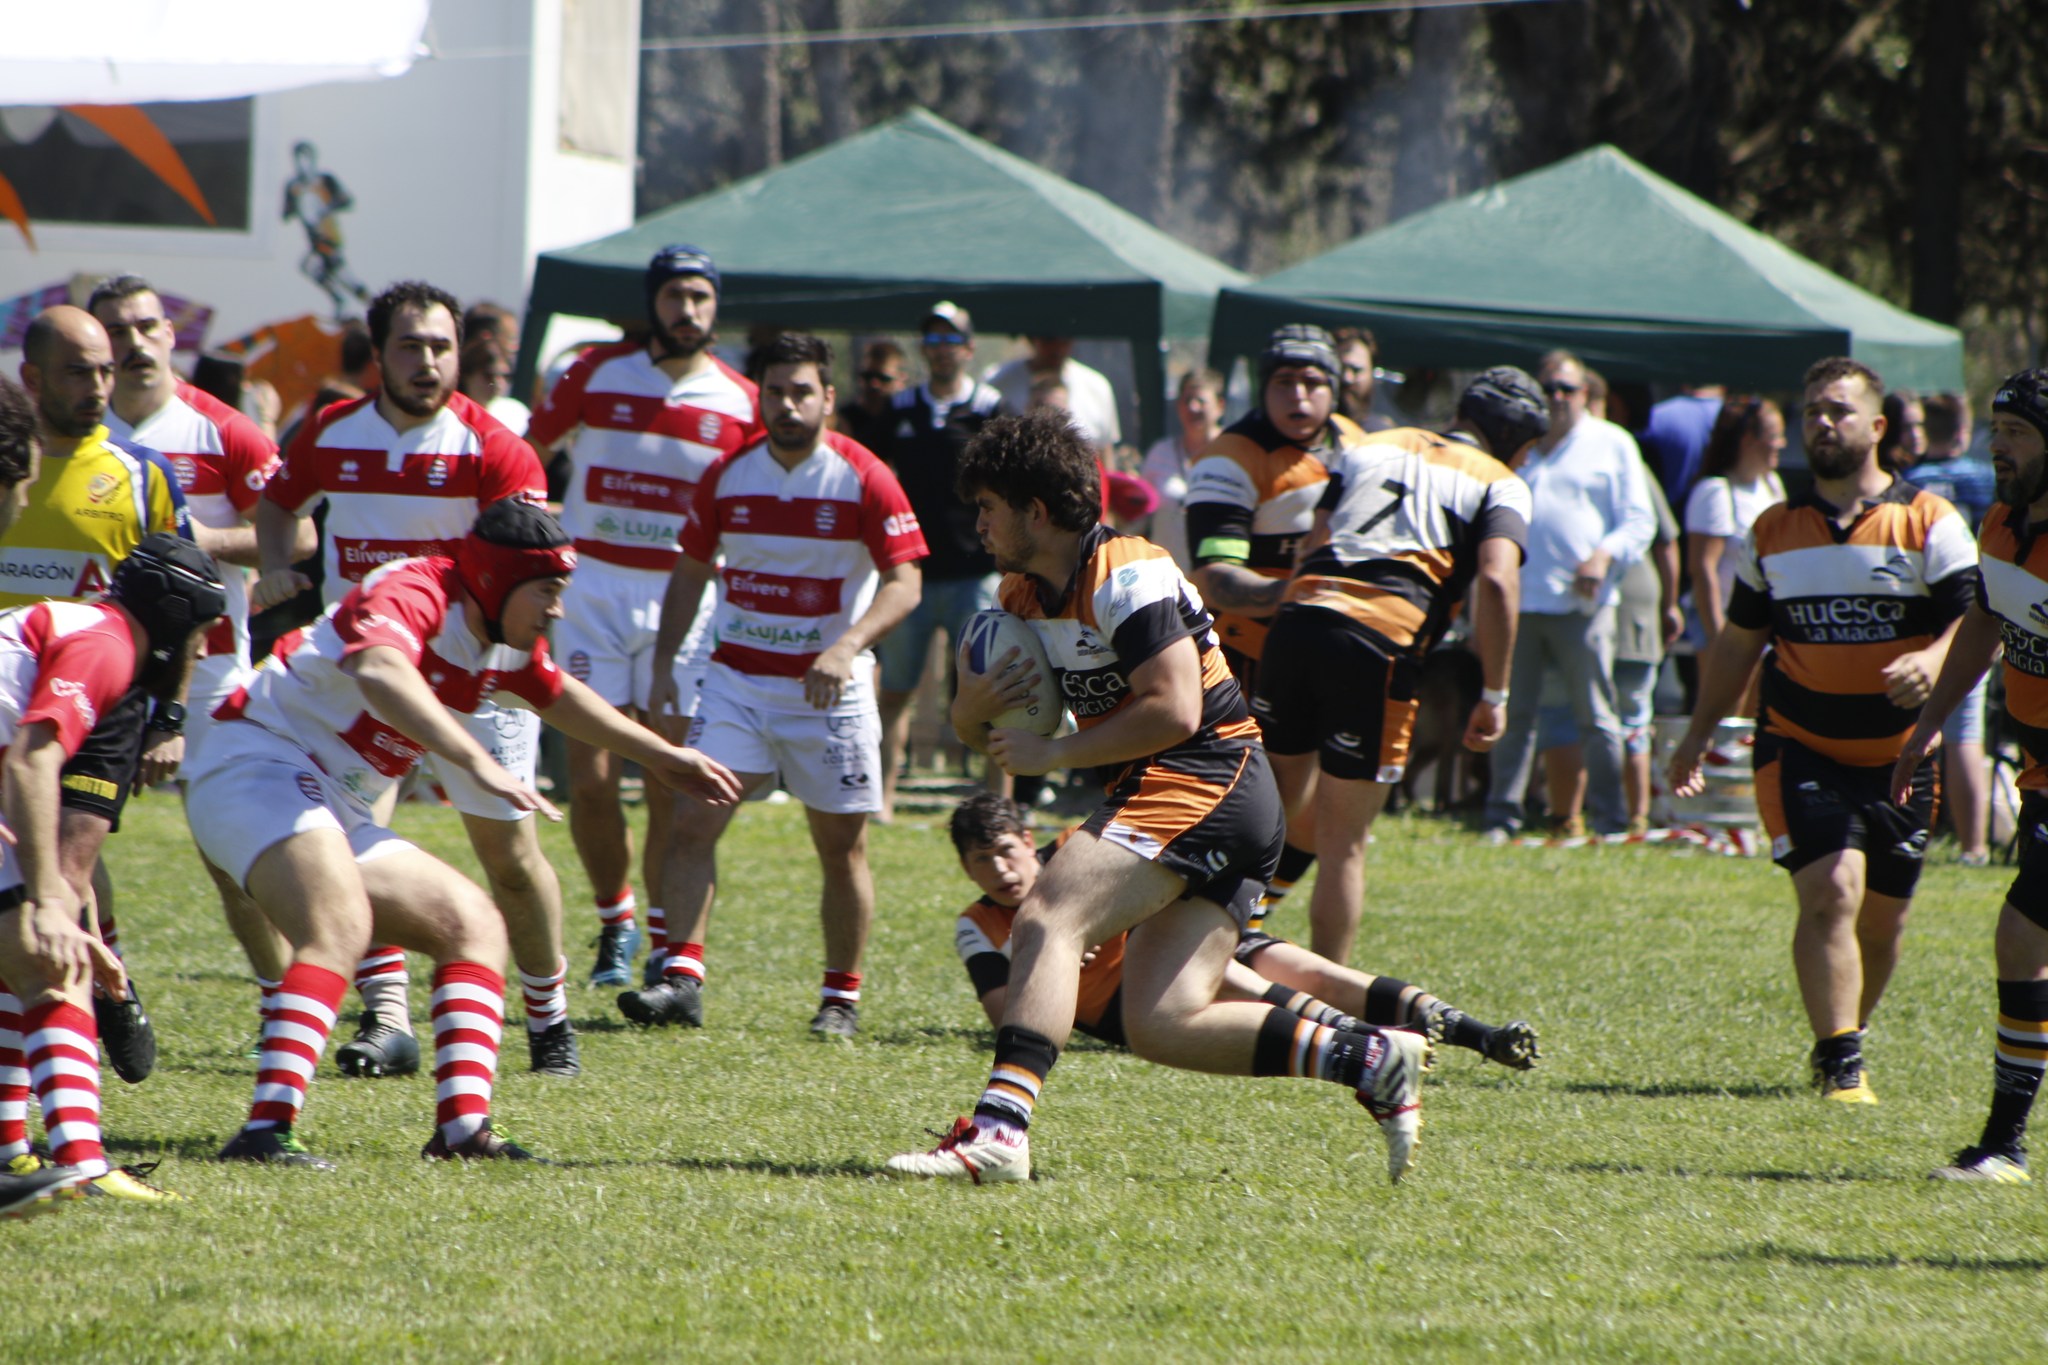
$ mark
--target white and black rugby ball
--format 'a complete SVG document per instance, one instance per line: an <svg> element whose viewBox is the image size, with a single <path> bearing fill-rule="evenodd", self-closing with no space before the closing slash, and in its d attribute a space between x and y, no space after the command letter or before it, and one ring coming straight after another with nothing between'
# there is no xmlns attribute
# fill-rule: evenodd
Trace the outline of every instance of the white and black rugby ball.
<svg viewBox="0 0 2048 1365"><path fill-rule="evenodd" d="M1027 668L1035 663L1039 678L1032 703L1006 711L991 722L992 727L1023 729L1042 736L1052 736L1060 727L1062 715L1051 662L1037 633L1027 621L1001 609L988 609L975 613L962 628L958 658L961 669L983 676L1013 647L1019 649L1019 659Z"/></svg>

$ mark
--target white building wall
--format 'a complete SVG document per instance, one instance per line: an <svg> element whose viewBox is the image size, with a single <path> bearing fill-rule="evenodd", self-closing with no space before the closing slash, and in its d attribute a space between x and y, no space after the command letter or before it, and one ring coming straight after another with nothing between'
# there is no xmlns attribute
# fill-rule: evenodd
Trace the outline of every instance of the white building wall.
<svg viewBox="0 0 2048 1365"><path fill-rule="evenodd" d="M208 344L225 342L268 322L330 310L327 295L298 267L307 250L304 229L281 216L284 186L293 174L292 147L302 139L316 144L320 169L338 177L355 202L340 218L349 270L373 292L400 278L424 278L468 301L489 298L519 310L537 253L622 229L633 221L633 160L592 157L559 149L560 47L565 0L434 0L427 38L436 53L393 81L329 85L256 98L254 109L250 227L243 232L34 224L39 250L31 250L12 226L0 221L0 299L62 280L130 271L216 310ZM638 2L630 0L630 33L638 35ZM637 59L619 64L637 82Z"/></svg>

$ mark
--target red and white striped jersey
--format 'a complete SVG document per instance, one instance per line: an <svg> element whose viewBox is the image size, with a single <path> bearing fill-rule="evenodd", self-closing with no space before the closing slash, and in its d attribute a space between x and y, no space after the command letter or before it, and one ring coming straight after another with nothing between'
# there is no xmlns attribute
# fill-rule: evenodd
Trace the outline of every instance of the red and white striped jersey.
<svg viewBox="0 0 2048 1365"><path fill-rule="evenodd" d="M332 606L381 564L430 555L452 555L482 508L507 497L519 497L540 506L545 503L545 478L532 447L491 418L480 405L457 393L433 419L401 435L379 413L374 395L329 407L300 429L265 495L298 516L308 514L323 497L327 502L324 598Z"/></svg>
<svg viewBox="0 0 2048 1365"><path fill-rule="evenodd" d="M715 461L761 439L756 385L714 357L707 369L672 380L639 343L623 342L587 351L558 382L528 427L528 439L539 451L560 447L567 438L571 473L561 518L580 555L623 567L668 573L677 557L676 543L698 482Z"/></svg>
<svg viewBox="0 0 2048 1365"><path fill-rule="evenodd" d="M760 710L810 713L801 682L814 659L865 612L877 589L878 571L924 557L928 551L914 513L893 473L868 449L837 433L825 433L811 455L793 469L784 469L763 441L715 462L699 484L680 538L682 552L707 565L723 550L721 599L715 616L713 662L728 667L737 699ZM872 653L863 653L835 713L872 709Z"/></svg>
<svg viewBox="0 0 2048 1365"><path fill-rule="evenodd" d="M22 727L38 721L51 721L66 757L74 755L101 718L111 712L133 686L137 664L135 639L120 609L104 603L47 602L0 612L0 755L11 745Z"/></svg>
<svg viewBox="0 0 2048 1365"><path fill-rule="evenodd" d="M110 406L103 417L112 435L157 451L172 465L193 521L216 530L242 527L280 464L277 447L246 415L188 383L179 381L173 399L131 429ZM224 563L220 565L227 598L225 617L207 633L204 651L209 656L233 654L243 667L249 666L247 569Z"/></svg>
<svg viewBox="0 0 2048 1365"><path fill-rule="evenodd" d="M461 586L453 559L434 557L396 562L378 569L314 625L281 638L263 666L214 713L218 720L250 720L297 744L366 804L409 772L426 750L369 711L357 681L340 667L349 656L377 645L396 648L417 667L438 699L453 711L473 714L486 698L538 711L552 704L561 694L564 679L542 639L531 652L485 643L470 632L460 605Z"/></svg>

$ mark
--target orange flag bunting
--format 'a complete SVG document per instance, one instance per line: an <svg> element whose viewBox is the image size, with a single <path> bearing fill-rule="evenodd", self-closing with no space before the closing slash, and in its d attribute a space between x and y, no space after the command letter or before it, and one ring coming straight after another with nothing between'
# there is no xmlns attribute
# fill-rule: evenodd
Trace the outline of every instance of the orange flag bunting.
<svg viewBox="0 0 2048 1365"><path fill-rule="evenodd" d="M216 219L197 183L173 145L138 107L131 105L65 105L62 109L99 129L126 150L182 198L211 226L216 224Z"/></svg>

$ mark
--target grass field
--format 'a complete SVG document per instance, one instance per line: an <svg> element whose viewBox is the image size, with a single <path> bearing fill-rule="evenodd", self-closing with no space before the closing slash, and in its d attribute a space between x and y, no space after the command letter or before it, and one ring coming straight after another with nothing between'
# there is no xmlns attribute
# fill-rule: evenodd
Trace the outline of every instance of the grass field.
<svg viewBox="0 0 2048 1365"><path fill-rule="evenodd" d="M431 1126L432 1080L344 1081L325 1063L299 1132L343 1168L333 1175L212 1165L248 1103L253 995L169 801L137 802L113 847L124 941L163 1040L160 1070L137 1089L107 1078L106 1125L116 1161L164 1159L157 1178L192 1201L165 1209L97 1201L0 1232L0 1360L737 1359L1736 1359L2038 1361L2048 1354L2048 1219L2042 1190L1931 1185L1923 1175L1976 1133L1989 1087L1991 926L2005 874L1938 867L1928 873L1903 965L1868 1048L1880 1108L1827 1107L1803 1090L1804 1032L1787 956L1789 891L1774 868L1654 850L1542 851L1486 848L1448 824L1420 818L1383 822L1359 963L1422 983L1487 1019L1529 1016L1543 1029L1545 1065L1523 1077L1448 1050L1428 1091L1421 1168L1389 1189L1378 1132L1336 1086L1176 1075L1079 1040L1053 1073L1033 1136L1038 1178L1025 1188L899 1185L875 1172L973 1103L991 1041L951 950L951 917L971 897L933 820L875 831L879 910L858 1044L820 1045L807 1034L818 961L813 869L796 807L750 808L727 838L703 1032L636 1033L618 1021L608 992L571 987L586 1073L572 1082L533 1077L511 1030L497 1105L502 1124L556 1167L449 1168L417 1160ZM545 831L572 908L572 971L588 969L586 891L563 829ZM400 827L467 868L458 823L445 812L407 808ZM1301 933L1299 894L1275 927Z"/></svg>

